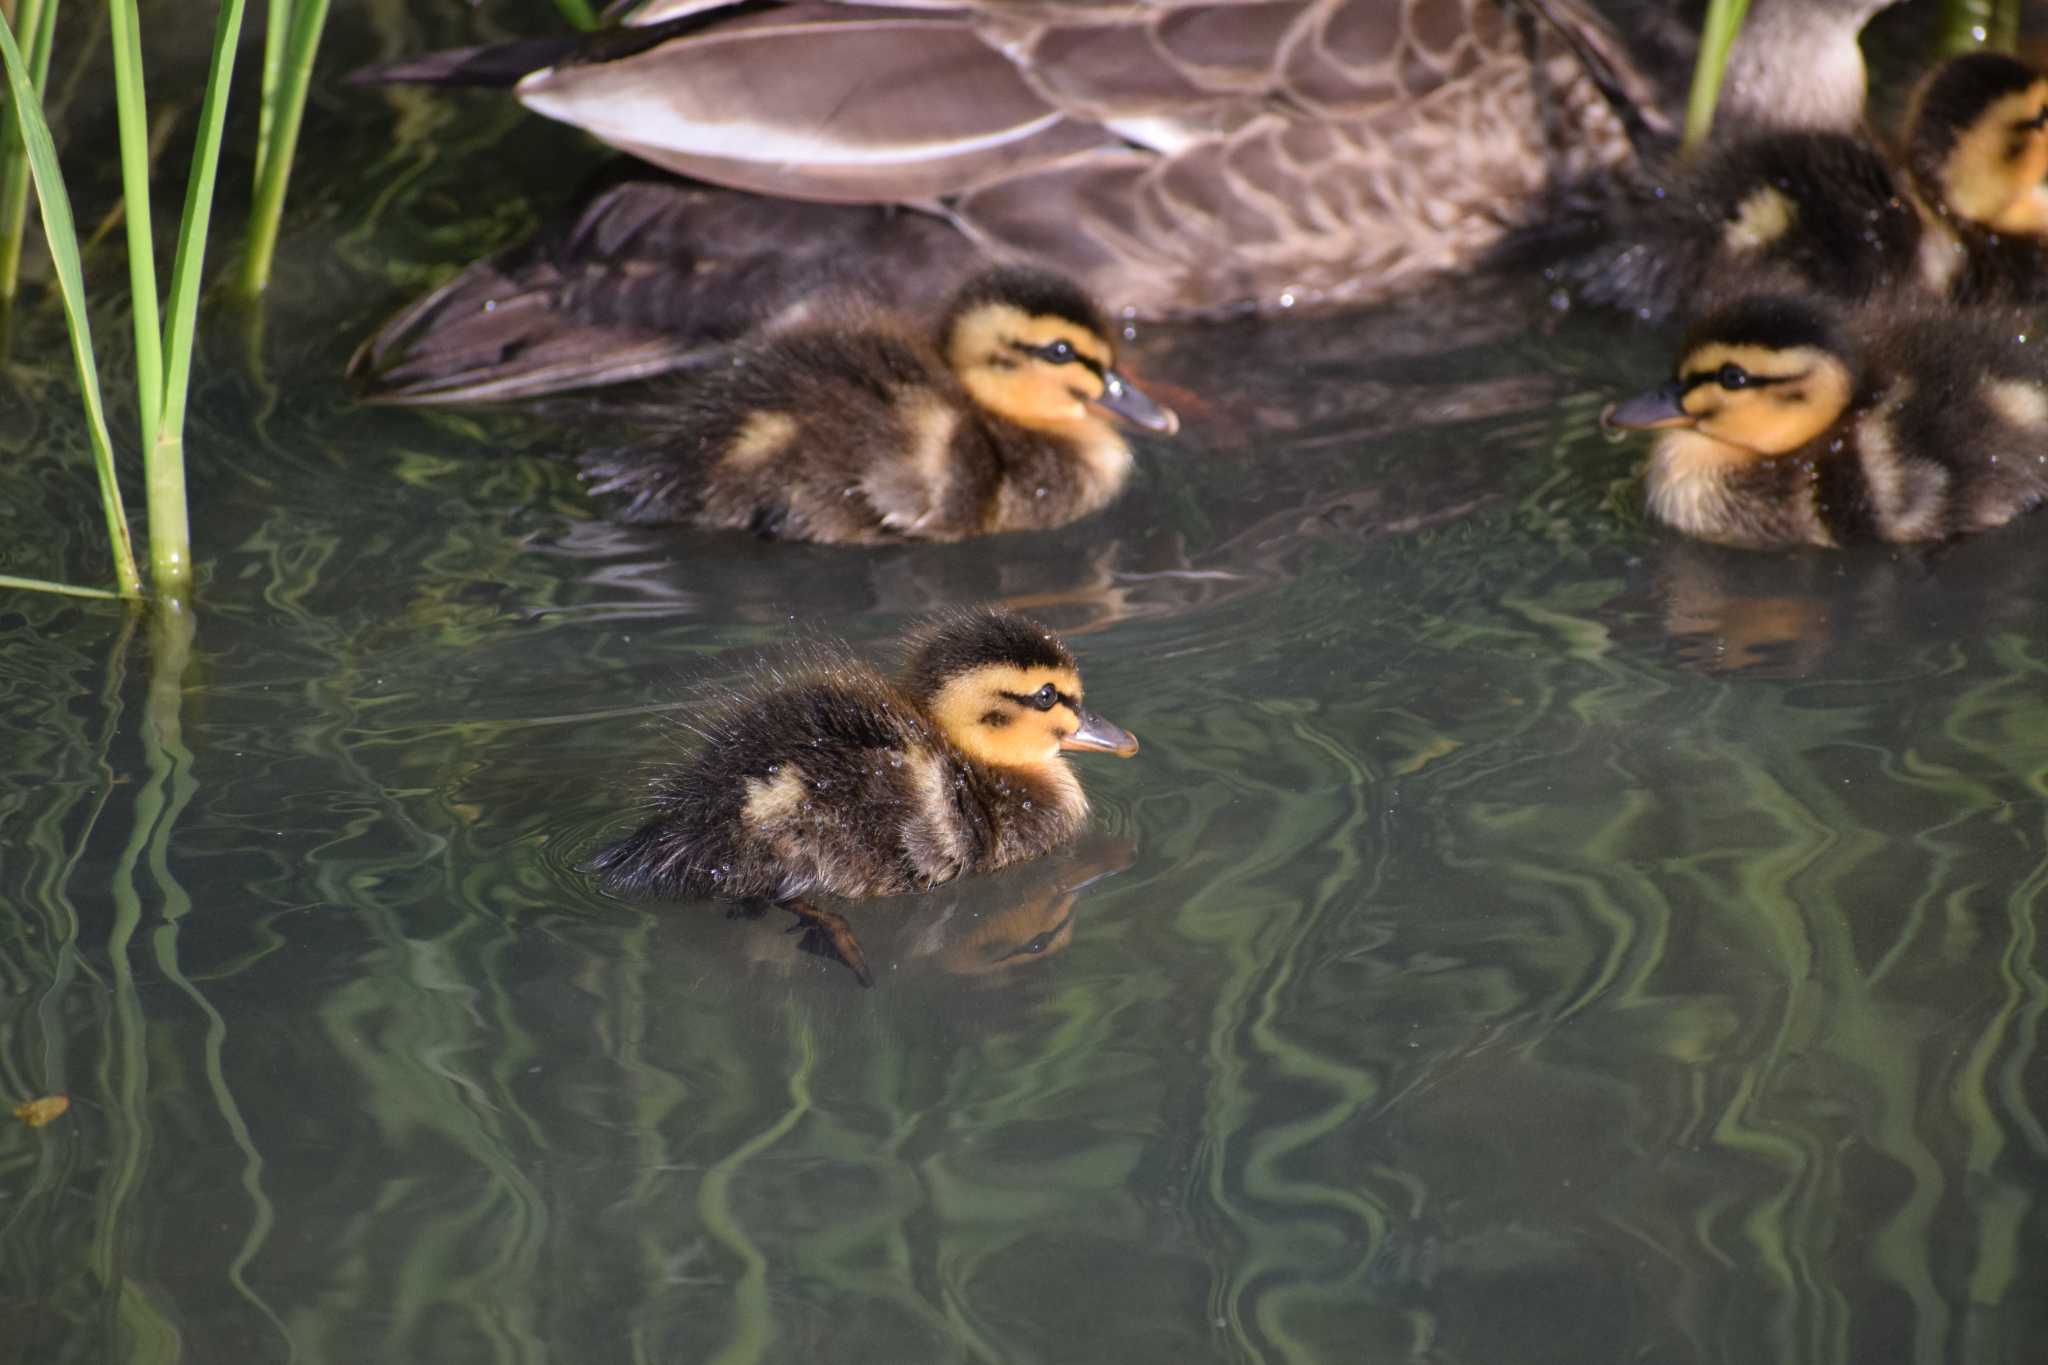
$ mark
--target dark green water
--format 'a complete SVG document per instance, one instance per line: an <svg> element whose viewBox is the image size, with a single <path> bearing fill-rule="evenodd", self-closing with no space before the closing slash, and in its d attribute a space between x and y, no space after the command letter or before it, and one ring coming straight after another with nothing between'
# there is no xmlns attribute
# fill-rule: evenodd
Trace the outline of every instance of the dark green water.
<svg viewBox="0 0 2048 1365"><path fill-rule="evenodd" d="M483 97L386 99L323 89L260 341L217 311L190 443L202 583L188 645L105 604L0 596L0 1096L71 1095L71 1112L40 1131L0 1118L0 1358L40 1362L1611 1362L2029 1362L2048 1328L2043 911L2048 886L2048 531L2038 520L1936 555L1743 556L1686 546L1641 523L1627 479L1637 452L1592 434L1600 402L1661 368L1665 339L1470 298L1361 319L1141 337L1143 371L1197 393L1206 407L1109 514L1059 533L935 549L847 552L611 528L554 459L563 433L531 416L362 410L337 377L360 336L431 277L563 202L582 144ZM1043 865L853 912L879 986L799 951L781 921L603 899L575 867L630 812L666 706L796 636L828 633L878 651L921 611L994 598L1026 605L1071 634L1096 705L1144 737L1139 759L1089 763L1097 836ZM101 578L96 509L58 323L40 293L17 319L0 393L0 572ZM501 13L388 3L338 7L328 65L491 36ZM89 78L70 107L71 140L106 127Z"/></svg>

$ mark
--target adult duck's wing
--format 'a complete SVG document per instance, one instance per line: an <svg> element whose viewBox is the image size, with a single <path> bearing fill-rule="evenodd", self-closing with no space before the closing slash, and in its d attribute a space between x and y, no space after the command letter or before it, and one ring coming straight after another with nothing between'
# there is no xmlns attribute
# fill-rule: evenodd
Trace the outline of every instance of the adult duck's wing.
<svg viewBox="0 0 2048 1365"><path fill-rule="evenodd" d="M523 103L666 169L756 193L846 203L925 203L1009 167L1114 141L1102 128L1065 116L1031 89L1014 63L983 41L965 12L903 10L837 3L699 5L679 17L673 4L637 14L632 22L671 36L630 55L572 58L529 74L515 87Z"/></svg>
<svg viewBox="0 0 2048 1365"><path fill-rule="evenodd" d="M631 21L660 39L624 56L564 60L519 82L523 102L655 163L717 184L818 201L909 204L943 213L994 254L1028 257L1076 274L1110 305L1152 315L1383 297L1421 275L1472 261L1547 183L1623 160L1632 153L1615 101L1653 121L1658 101L1630 69L1623 46L1576 0L1148 0L1112 6L1003 0L886 9L841 3L720 6L680 0L643 8Z"/></svg>
<svg viewBox="0 0 2048 1365"><path fill-rule="evenodd" d="M386 323L359 350L350 365L374 402L421 404L513 399L652 377L704 362L746 335L853 301L933 312L975 263L973 246L940 220L884 207L832 206L744 195L644 172L603 189L572 219L540 233L534 240L478 262Z"/></svg>

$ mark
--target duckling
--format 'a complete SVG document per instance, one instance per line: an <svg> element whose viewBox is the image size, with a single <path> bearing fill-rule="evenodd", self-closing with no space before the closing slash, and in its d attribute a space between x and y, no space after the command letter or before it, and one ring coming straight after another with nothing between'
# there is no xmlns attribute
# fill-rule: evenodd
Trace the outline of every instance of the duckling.
<svg viewBox="0 0 2048 1365"><path fill-rule="evenodd" d="M696 721L705 746L652 784L650 819L634 832L602 849L589 864L605 888L619 894L766 900L786 907L824 936L865 985L873 979L843 915L811 904L814 895L861 898L907 893L1039 856L1076 835L1090 808L1079 780L1061 759L1062 751L1102 751L1128 757L1139 751L1136 737L1084 707L1080 673L1069 648L1044 626L1004 609L988 608L941 616L910 636L904 670L894 681L849 658L829 657L794 675L773 675Z"/></svg>
<svg viewBox="0 0 2048 1365"><path fill-rule="evenodd" d="M1553 270L1579 300L1659 321L1677 313L1695 317L1750 293L1815 291L1854 306L1903 289L1964 303L2030 301L2048 292L2048 79L2017 59L1992 52L1950 58L1922 81L1909 104L1899 170L1888 153L1861 133L1780 129L1739 137L1714 147L1698 165L1678 168L1622 206L1598 211L1600 245ZM1581 247L1578 223L1567 213L1564 226L1537 224L1502 257L1506 264Z"/></svg>
<svg viewBox="0 0 2048 1365"><path fill-rule="evenodd" d="M985 272L961 288L929 338L896 317L875 317L857 326L802 326L733 351L729 363L684 386L663 412L660 438L585 459L595 491L630 496L617 515L623 521L747 529L775 538L841 543L957 540L979 534L1061 526L1101 508L1120 493L1133 466L1130 447L1108 417L1170 435L1178 419L1115 369L1115 350L1099 309L1059 276L1014 267Z"/></svg>
<svg viewBox="0 0 2048 1365"><path fill-rule="evenodd" d="M2036 301L2048 295L2048 124L2048 76L2012 56L1979 51L1950 59L1921 82L1909 104L1904 154L1908 175L1931 227L1922 262L1927 284L1963 302Z"/></svg>
<svg viewBox="0 0 2048 1365"><path fill-rule="evenodd" d="M1678 313L1693 317L1747 294L1777 290L1818 293L1854 305L1899 287L1914 288L1921 268L1923 222L1883 152L1862 135L1828 131L1776 130L1734 139L1622 205L1602 208L1592 229L1600 244L1587 252L1573 228L1538 225L1500 259L1509 266L1561 251L1567 258L1551 271L1579 302L1628 311L1644 321L1663 321Z"/></svg>
<svg viewBox="0 0 2048 1365"><path fill-rule="evenodd" d="M1686 334L1673 382L1610 407L1601 417L1607 428L1668 430L1653 449L1646 480L1650 514L1695 538L1742 547L1841 546L1860 541L1927 542L1997 527L2040 503L2048 493L2048 343L2021 316L1996 310L1871 312L1843 319L1814 299L1762 295L1737 302L1704 318Z"/></svg>

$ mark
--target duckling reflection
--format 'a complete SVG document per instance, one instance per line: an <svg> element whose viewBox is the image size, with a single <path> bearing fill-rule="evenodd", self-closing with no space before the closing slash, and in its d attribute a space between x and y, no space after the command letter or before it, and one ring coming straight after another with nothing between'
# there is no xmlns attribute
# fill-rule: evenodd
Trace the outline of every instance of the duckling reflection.
<svg viewBox="0 0 2048 1365"><path fill-rule="evenodd" d="M1074 939L1084 894L1133 864L1137 848L1131 840L1108 835L1084 834L1072 845L1031 864L1003 871L979 885L919 899L863 935L868 958L893 976L934 972L995 987L1010 984L1035 966L1069 949ZM746 913L745 957L764 969L785 973L796 970L798 952L834 958L828 942L787 929L757 909Z"/></svg>
<svg viewBox="0 0 2048 1365"><path fill-rule="evenodd" d="M841 543L956 540L980 534L1059 527L1101 508L1120 493L1132 470L1132 451L1111 419L1171 435L1179 421L1118 371L1110 330L1094 303L1061 277L1009 267L984 273L962 288L933 332L883 314L849 325L814 324L736 349L726 363L681 388L660 410L660 437L584 460L596 493L627 495L619 520L750 530L763 537Z"/></svg>
<svg viewBox="0 0 2048 1365"><path fill-rule="evenodd" d="M1679 659L1699 672L1799 677L1810 673L1825 656L1836 633L1838 613L1854 610L1836 568L1826 557L1809 556L1763 557L1695 540L1673 538L1641 565L1648 578L1630 595L1648 607L1632 619L1655 622L1653 630L1676 645ZM1620 634L1642 634L1639 628L1621 628Z"/></svg>
<svg viewBox="0 0 2048 1365"><path fill-rule="evenodd" d="M1853 565L1845 565L1841 552L1811 551L1764 555L1676 536L1645 543L1624 570L1622 591L1604 607L1600 617L1616 638L1698 673L1770 678L1901 676L1901 670L1919 666L1940 670L1957 642L1988 641L2036 629L2039 583L2048 570L2048 539L2018 524L1978 537L1903 551L1879 546L1852 549Z"/></svg>
<svg viewBox="0 0 2048 1365"><path fill-rule="evenodd" d="M637 896L759 898L791 910L867 984L873 984L863 953L843 915L811 903L817 894L858 899L917 891L1040 856L1078 834L1090 810L1082 785L1060 756L1073 750L1136 754L1136 737L1083 707L1079 669L1065 645L1047 629L1011 612L985 609L943 616L911 635L903 675L894 681L851 659L826 656L793 675L772 674L698 718L704 748L653 783L650 820L597 853L589 865L608 891Z"/></svg>

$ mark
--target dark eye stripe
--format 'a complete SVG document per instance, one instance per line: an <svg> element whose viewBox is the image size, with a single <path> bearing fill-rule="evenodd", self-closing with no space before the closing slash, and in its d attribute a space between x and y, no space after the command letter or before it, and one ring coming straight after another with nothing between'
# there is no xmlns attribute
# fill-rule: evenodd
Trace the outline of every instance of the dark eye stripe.
<svg viewBox="0 0 2048 1365"><path fill-rule="evenodd" d="M1809 377L1811 371L1803 371L1795 374L1785 375L1763 375L1747 372L1745 388L1757 388L1799 382ZM1710 371L1694 373L1682 377L1681 382L1686 392L1705 385L1721 383L1722 369L1718 367Z"/></svg>
<svg viewBox="0 0 2048 1365"><path fill-rule="evenodd" d="M1000 695L1022 706L1037 709L1051 710L1050 706L1042 708L1038 706L1037 694L1020 694L1003 690ZM1055 688L1054 693L1054 703L1064 705L1078 713L1080 709L1078 700Z"/></svg>
<svg viewBox="0 0 2048 1365"><path fill-rule="evenodd" d="M1070 353L1062 357L1056 357L1048 353L1052 344L1041 346L1009 338L1008 345L1016 351L1044 362L1062 364L1072 363L1082 365L1099 379L1105 375L1107 367L1101 362L1083 353L1069 343Z"/></svg>

